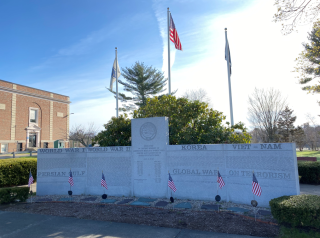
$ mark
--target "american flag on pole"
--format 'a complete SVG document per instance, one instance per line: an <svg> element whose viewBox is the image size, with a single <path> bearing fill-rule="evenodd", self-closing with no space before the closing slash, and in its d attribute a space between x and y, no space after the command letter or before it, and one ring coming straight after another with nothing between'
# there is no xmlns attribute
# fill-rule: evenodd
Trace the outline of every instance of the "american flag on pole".
<svg viewBox="0 0 320 238"><path fill-rule="evenodd" d="M219 171L218 172L218 177L217 181L219 184L219 188L222 189L222 187L226 186L225 185L224 181L223 180Z"/></svg>
<svg viewBox="0 0 320 238"><path fill-rule="evenodd" d="M169 176L168 185L175 193L176 189L176 188L172 178L169 172Z"/></svg>
<svg viewBox="0 0 320 238"><path fill-rule="evenodd" d="M30 169L30 171L28 183L28 187L30 187L30 186L33 182L34 180L32 174Z"/></svg>
<svg viewBox="0 0 320 238"><path fill-rule="evenodd" d="M261 196L261 193L262 191L257 179L256 178L255 174L254 173L253 171L253 175L252 190L253 194L258 195L256 196Z"/></svg>
<svg viewBox="0 0 320 238"><path fill-rule="evenodd" d="M107 189L108 189L104 174L103 175L103 171L102 173L101 186L106 188Z"/></svg>
<svg viewBox="0 0 320 238"><path fill-rule="evenodd" d="M71 187L72 185L73 187L74 183L72 175L71 168L70 170L68 182L69 182Z"/></svg>
<svg viewBox="0 0 320 238"><path fill-rule="evenodd" d="M175 44L175 48L182 51L182 47L177 31L171 15L171 12L170 14L170 23L169 27L170 33L170 40Z"/></svg>

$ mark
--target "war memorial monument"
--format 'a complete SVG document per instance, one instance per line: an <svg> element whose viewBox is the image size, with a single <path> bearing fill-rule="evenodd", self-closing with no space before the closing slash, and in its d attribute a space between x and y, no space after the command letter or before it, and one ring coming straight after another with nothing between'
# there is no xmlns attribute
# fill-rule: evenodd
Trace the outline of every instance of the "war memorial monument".
<svg viewBox="0 0 320 238"><path fill-rule="evenodd" d="M254 196L260 206L268 206L271 199L285 195L300 195L295 143L230 144L169 145L169 136L168 117L154 117L152 118L132 119L132 146L126 146L56 149L38 149L37 188L37 195L67 195L69 188L68 178L70 169L72 170L74 185L72 189L74 195L86 194L95 195L102 195L104 191L100 184L102 172L103 171L108 187L107 194L113 196L129 196L159 198L167 198L171 197L171 190L167 187L169 171L178 190L172 196L180 199L203 200L213 200L217 194L217 171L219 170L226 185L218 191L222 200L236 203L249 204L253 198L252 187L252 172L254 172L262 190L261 197Z"/></svg>

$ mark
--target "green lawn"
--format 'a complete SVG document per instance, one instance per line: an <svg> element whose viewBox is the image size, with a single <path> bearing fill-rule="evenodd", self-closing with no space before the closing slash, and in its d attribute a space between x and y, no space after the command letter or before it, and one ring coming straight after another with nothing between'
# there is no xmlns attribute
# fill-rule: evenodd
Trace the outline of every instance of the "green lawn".
<svg viewBox="0 0 320 238"><path fill-rule="evenodd" d="M298 158L299 157L317 157L317 161L320 161L320 151L298 151L296 153Z"/></svg>
<svg viewBox="0 0 320 238"><path fill-rule="evenodd" d="M320 234L318 231L308 230L310 231L305 230L301 230L296 228L290 228L283 226L281 226L280 229L280 235L277 237L282 238L320 238Z"/></svg>
<svg viewBox="0 0 320 238"><path fill-rule="evenodd" d="M25 157L16 157L16 159L26 159L33 158L37 158L37 156L27 156Z"/></svg>

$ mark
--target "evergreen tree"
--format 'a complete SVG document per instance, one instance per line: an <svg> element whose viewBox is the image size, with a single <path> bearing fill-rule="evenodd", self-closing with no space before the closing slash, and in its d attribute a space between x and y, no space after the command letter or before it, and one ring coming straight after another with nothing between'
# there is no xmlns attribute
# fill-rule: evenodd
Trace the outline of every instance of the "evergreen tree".
<svg viewBox="0 0 320 238"><path fill-rule="evenodd" d="M277 124L278 134L280 138L278 139L282 142L290 142L291 138L290 139L290 135L292 135L295 128L294 125L293 125L296 120L296 116L294 116L292 115L293 111L292 109L291 111L287 105L284 111L280 112L280 116L278 121Z"/></svg>
<svg viewBox="0 0 320 238"><path fill-rule="evenodd" d="M293 140L296 144L298 147L300 151L302 151L304 146L306 143L306 136L304 130L301 126L298 126L295 130L294 128L293 135Z"/></svg>
<svg viewBox="0 0 320 238"><path fill-rule="evenodd" d="M124 103L122 108L118 109L124 111L129 111L141 106L146 105L147 99L152 97L165 91L165 86L167 81L164 77L163 73L156 69L151 66L147 66L142 63L137 62L130 68L122 68L122 75L126 81L120 80L119 79L119 83L124 86L124 91L133 94L129 95L124 93L119 93L119 99ZM115 93L109 89L110 92Z"/></svg>
<svg viewBox="0 0 320 238"><path fill-rule="evenodd" d="M320 24L320 20L314 23L312 31L308 33L308 37L309 43L303 43L304 51L300 53L300 56L296 59L297 65L295 68L296 73L297 72L301 74L298 77L300 84L306 84L311 81L320 77ZM305 90L315 93L320 93L320 84L316 84L312 86L306 86L301 89Z"/></svg>

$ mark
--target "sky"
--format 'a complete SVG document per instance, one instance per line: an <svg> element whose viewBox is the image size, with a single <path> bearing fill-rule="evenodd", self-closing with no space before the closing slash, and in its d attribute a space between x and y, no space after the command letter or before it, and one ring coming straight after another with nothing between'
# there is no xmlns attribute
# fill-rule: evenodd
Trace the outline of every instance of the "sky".
<svg viewBox="0 0 320 238"><path fill-rule="evenodd" d="M118 47L118 60L120 68L130 67L138 61L163 71L166 76L168 70L167 29L167 7L169 7L184 51L177 51L171 42L171 91L178 90L175 96L180 97L188 90L204 89L209 96L214 109L222 112L230 122L229 94L227 68L225 57L225 27L227 30L232 62L231 88L232 92L234 122L243 122L247 128L251 128L248 118L248 98L256 88L263 89L273 88L279 90L297 117L296 126L309 121L305 115L309 114L317 119L319 112L319 95L308 94L302 91L294 72L295 60L303 49L302 43L307 41L307 33L311 31L312 25L298 26L297 31L285 36L281 31L281 24L272 22L276 9L274 1L256 0L124 0L117 1L96 0L14 0L1 0L0 5L0 79L68 96L71 102L70 107L70 126L93 123L100 129L116 114L116 102L114 97L108 90L113 62L115 58L115 47ZM124 90L119 83L119 92Z"/></svg>

